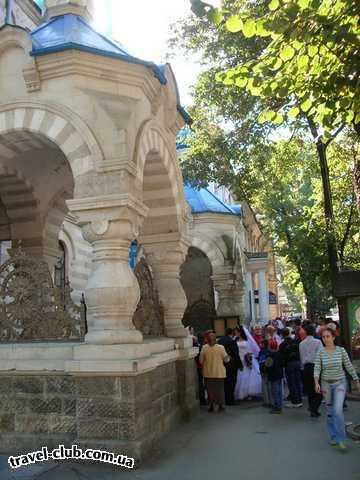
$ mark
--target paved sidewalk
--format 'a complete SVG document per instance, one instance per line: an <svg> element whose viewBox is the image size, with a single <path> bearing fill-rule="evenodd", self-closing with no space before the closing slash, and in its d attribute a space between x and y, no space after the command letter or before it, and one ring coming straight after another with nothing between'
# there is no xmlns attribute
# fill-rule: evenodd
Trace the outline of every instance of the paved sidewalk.
<svg viewBox="0 0 360 480"><path fill-rule="evenodd" d="M87 464L69 463L36 465L32 467L11 471L7 466L7 457L0 457L0 480L127 480L132 478L138 480L215 480L235 477L242 480L258 480L262 478L269 480L360 480L360 444L349 440L349 451L345 454L337 451L328 445L325 430L325 420L323 415L319 420L309 418L305 408L286 410L282 416L270 415L263 407L245 408L237 406L228 408L224 414L208 414L205 410L191 423L181 426L169 434L153 458L140 468L132 471L128 471L102 464ZM347 420L360 423L360 402L349 402L349 410L346 414Z"/></svg>

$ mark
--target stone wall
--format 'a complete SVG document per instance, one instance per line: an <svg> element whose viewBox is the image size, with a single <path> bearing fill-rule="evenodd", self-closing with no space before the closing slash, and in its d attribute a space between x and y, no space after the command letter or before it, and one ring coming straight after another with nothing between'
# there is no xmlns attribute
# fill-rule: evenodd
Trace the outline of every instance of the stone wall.
<svg viewBox="0 0 360 480"><path fill-rule="evenodd" d="M115 453L131 455L139 461L149 454L161 437L177 422L182 419L187 419L197 410L195 364L192 358L163 365L152 371L134 376L92 376L12 374L4 374L0 376L0 452L5 453L24 453L46 445L51 449L61 443L68 447L74 443L82 447L95 448L102 448Z"/></svg>

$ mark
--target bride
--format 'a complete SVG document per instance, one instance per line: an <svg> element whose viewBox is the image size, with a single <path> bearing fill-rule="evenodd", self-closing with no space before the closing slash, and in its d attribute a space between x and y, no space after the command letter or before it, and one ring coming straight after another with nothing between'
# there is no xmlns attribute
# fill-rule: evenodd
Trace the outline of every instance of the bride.
<svg viewBox="0 0 360 480"><path fill-rule="evenodd" d="M261 396L262 390L262 383L258 360L257 359L260 349L250 333L243 325L234 329L237 337L237 344L239 349L239 353L243 366L243 371L238 370L237 379L234 395L236 400L251 399L252 396Z"/></svg>

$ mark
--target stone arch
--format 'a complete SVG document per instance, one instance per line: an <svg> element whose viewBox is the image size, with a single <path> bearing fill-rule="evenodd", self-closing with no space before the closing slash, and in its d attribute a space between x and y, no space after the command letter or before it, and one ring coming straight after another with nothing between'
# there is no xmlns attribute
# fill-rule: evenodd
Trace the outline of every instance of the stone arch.
<svg viewBox="0 0 360 480"><path fill-rule="evenodd" d="M34 194L34 190L29 181L24 179L23 175L15 169L4 167L0 167L0 194L2 203L5 208L9 223L9 232L12 240L23 240L25 247L27 244L31 246L38 241L42 233L40 214L38 210L39 201ZM24 232L28 233L24 236Z"/></svg>
<svg viewBox="0 0 360 480"><path fill-rule="evenodd" d="M102 153L93 134L83 121L67 108L50 103L16 101L11 103L0 105L0 156L10 159L17 154L16 149L6 144L5 138L6 134L11 133L15 142L17 137L22 138L26 135L34 135L39 138L44 138L53 143L63 152L69 163L74 179L93 170L102 163Z"/></svg>
<svg viewBox="0 0 360 480"><path fill-rule="evenodd" d="M68 254L69 262L70 267L71 263L76 261L77 259L76 251L73 238L69 231L68 231L66 223L63 223L59 233L59 240L60 240L65 244Z"/></svg>
<svg viewBox="0 0 360 480"><path fill-rule="evenodd" d="M68 211L66 203L66 199L69 197L69 193L64 190L60 190L53 198L50 202L46 216L44 220L43 234L43 238L44 246L51 252L53 252L54 256L57 256L59 252L59 240L61 240L59 236L64 219Z"/></svg>
<svg viewBox="0 0 360 480"><path fill-rule="evenodd" d="M138 135L134 160L137 170L137 180L139 185L143 192L143 201L150 209L149 213L151 220L163 218L163 224L167 224L172 226L171 231L180 231L185 220L186 210L186 205L183 190L183 186L182 175L177 162L175 147L175 141L172 149L167 139L167 135L155 121L151 120L144 123Z"/></svg>
<svg viewBox="0 0 360 480"><path fill-rule="evenodd" d="M213 267L209 258L201 249L190 245L185 261L182 265L180 271L180 281L185 292L187 300L187 307L184 313L182 321L185 327L190 325L195 328L195 332L198 333L213 328L216 313L215 308L214 286L212 277L213 275Z"/></svg>
<svg viewBox="0 0 360 480"><path fill-rule="evenodd" d="M192 236L191 239L191 246L195 247L202 251L208 258L212 266L213 272L215 272L219 267L223 267L225 263L225 259L223 254L219 247L213 242L209 240L202 237Z"/></svg>

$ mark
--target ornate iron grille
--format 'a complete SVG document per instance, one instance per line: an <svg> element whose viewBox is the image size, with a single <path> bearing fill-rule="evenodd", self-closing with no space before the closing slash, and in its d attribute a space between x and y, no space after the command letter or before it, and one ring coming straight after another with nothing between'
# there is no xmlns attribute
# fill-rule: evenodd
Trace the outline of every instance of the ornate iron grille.
<svg viewBox="0 0 360 480"><path fill-rule="evenodd" d="M0 342L36 341L48 341L59 340L78 341L82 340L86 332L86 306L83 298L80 306L76 305L71 298L71 288L68 281L63 288L55 287L47 264L43 259L26 254L20 246L14 253L0 268Z"/></svg>

